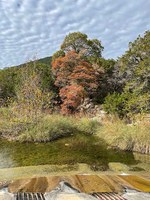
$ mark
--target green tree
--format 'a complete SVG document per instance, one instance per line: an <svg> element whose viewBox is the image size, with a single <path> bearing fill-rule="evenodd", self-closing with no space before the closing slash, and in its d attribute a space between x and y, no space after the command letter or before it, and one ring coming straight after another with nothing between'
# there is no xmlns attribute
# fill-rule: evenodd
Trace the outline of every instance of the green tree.
<svg viewBox="0 0 150 200"><path fill-rule="evenodd" d="M15 95L15 88L17 84L18 86L19 82L19 69L15 67L11 67L13 68L8 68L1 70L0 71L0 97L1 101L0 102L3 102L3 105L7 100L9 98L13 98Z"/></svg>
<svg viewBox="0 0 150 200"><path fill-rule="evenodd" d="M149 79L150 74L149 70L150 66L149 57L150 59L150 31L146 31L143 37L139 36L138 37L134 42L130 42L129 45L129 50L125 52L125 53L122 57L118 59L117 63L115 66L114 72L112 80L113 84L117 85L116 86L116 88L122 88L122 91L126 84L127 83L132 82L134 79L134 83L135 81L137 85L139 85L139 81L144 82L143 81L142 79L139 80L139 76L143 76L144 81L146 81L146 79ZM142 75L144 75L143 73L147 74L148 77L147 78ZM140 65L143 65L142 69L141 69ZM138 70L138 74L137 72Z"/></svg>
<svg viewBox="0 0 150 200"><path fill-rule="evenodd" d="M129 50L125 52L125 53L122 57L118 59L117 63L114 68L113 75L111 81L112 86L114 87L114 91L116 91L116 93L111 95L106 98L105 103L105 107L108 111L113 113L115 112L119 114L120 116L120 111L123 116L131 116L138 113L145 113L150 112L150 31L146 31L143 37L139 36L135 41L131 43L130 41L129 46ZM118 102L119 100L119 103L115 104L116 100ZM118 93L117 95L115 94ZM114 107L113 109L111 108Z"/></svg>
<svg viewBox="0 0 150 200"><path fill-rule="evenodd" d="M85 56L88 56L101 57L102 52L103 48L100 41L96 39L89 40L87 35L80 32L72 32L74 33L69 33L65 38L61 46L61 50L62 50L66 53L70 51L75 51L77 53L81 53Z"/></svg>
<svg viewBox="0 0 150 200"><path fill-rule="evenodd" d="M63 50L59 50L55 52L52 57L52 61L54 62L57 58L62 57L66 56L65 55L64 51Z"/></svg>
<svg viewBox="0 0 150 200"><path fill-rule="evenodd" d="M96 58L93 65L95 65L97 66L95 70L98 72L97 80L98 84L97 90L96 93L94 100L95 101L98 103L102 104L104 102L105 98L108 94L110 94L114 92L114 88L112 84L112 76L115 64L116 64L116 61L112 59Z"/></svg>
<svg viewBox="0 0 150 200"><path fill-rule="evenodd" d="M22 75L24 72L27 79L31 74L32 76L33 71L39 76L40 80L40 86L42 91L44 92L48 92L52 91L53 92L57 95L57 89L54 84L54 80L51 69L51 57L46 57L48 58L38 59L40 60L31 61L21 65L13 67L2 69L4 70L0 70L0 105L6 103L8 98L11 98L12 100L16 98L16 93L18 89L22 83L21 79Z"/></svg>

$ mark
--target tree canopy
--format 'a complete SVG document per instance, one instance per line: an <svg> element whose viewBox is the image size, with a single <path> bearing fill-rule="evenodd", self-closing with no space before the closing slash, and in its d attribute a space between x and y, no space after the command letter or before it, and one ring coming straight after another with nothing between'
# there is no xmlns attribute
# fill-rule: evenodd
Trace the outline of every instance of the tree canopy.
<svg viewBox="0 0 150 200"><path fill-rule="evenodd" d="M56 59L52 62L52 69L53 73L55 76L55 84L60 90L60 96L62 99L63 103L62 107L64 112L65 110L67 114L68 113L71 113L70 112L75 110L75 108L80 104L76 102L81 102L81 97L83 98L86 94L90 95L97 87L97 83L96 79L97 79L96 73L93 67L92 68L92 64L84 60L84 58L79 54L74 51L69 51L64 57L60 57ZM80 95L82 91L83 95ZM66 98L63 96L66 95Z"/></svg>
<svg viewBox="0 0 150 200"><path fill-rule="evenodd" d="M90 40L87 35L80 32L72 32L74 33L69 33L65 38L62 44L61 45L61 50L62 50L66 53L70 51L75 51L77 53L81 53L85 56L90 56L101 57L102 53L103 47L98 39L94 39Z"/></svg>
<svg viewBox="0 0 150 200"><path fill-rule="evenodd" d="M108 97L106 100L107 106L107 110L111 111L112 103L112 99L119 99L119 104L113 105L117 107L115 108L116 112L122 112L122 115L130 114L134 113L149 112L150 110L150 31L146 31L143 37L139 36L138 37L134 42L130 42L128 51L126 51L124 55L118 59L117 63L115 66L112 76L112 83L115 87L115 89L118 94L113 94L112 97ZM120 108L120 104L122 108L121 110ZM108 103L110 106L110 107L109 108Z"/></svg>

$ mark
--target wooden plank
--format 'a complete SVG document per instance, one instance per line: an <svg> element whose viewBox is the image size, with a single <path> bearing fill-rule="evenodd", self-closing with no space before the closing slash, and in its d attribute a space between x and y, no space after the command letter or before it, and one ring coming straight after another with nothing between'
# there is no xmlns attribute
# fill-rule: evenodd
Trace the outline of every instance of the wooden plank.
<svg viewBox="0 0 150 200"><path fill-rule="evenodd" d="M145 179L139 176L129 175L123 176L119 175L119 177L131 185L132 185L133 188L144 192L150 192L150 180L149 180L145 178Z"/></svg>
<svg viewBox="0 0 150 200"><path fill-rule="evenodd" d="M102 192L112 192L112 188L101 178L99 177L101 176L93 175L88 175L90 176L86 175L88 176L84 175L78 175L76 176L82 186L82 187L81 191L87 193Z"/></svg>
<svg viewBox="0 0 150 200"><path fill-rule="evenodd" d="M9 192L17 193L18 192L35 192L33 193L39 192L43 193L52 191L53 190L58 186L61 181L67 182L72 187L79 191L84 193L105 192L115 192L117 193L122 192L125 187L132 189L134 189L145 192L150 192L150 180L142 177L143 176L125 175L126 176L118 175L73 175L71 176L57 176L43 177L39 177L28 179L23 179L14 181L14 182L9 185Z"/></svg>
<svg viewBox="0 0 150 200"><path fill-rule="evenodd" d="M119 193L123 191L123 189L124 189L122 185L118 184L118 182L115 182L112 178L112 177L107 176L109 175L100 175L100 179L101 177L104 181L104 182L108 184L112 191L113 192Z"/></svg>
<svg viewBox="0 0 150 200"><path fill-rule="evenodd" d="M40 177L29 179L22 179L14 181L12 184L10 184L8 188L9 192L15 193L20 192L34 192L32 193L40 192L42 193L53 190L54 189L57 187L60 181L60 177L58 176L53 176L49 178L45 177Z"/></svg>

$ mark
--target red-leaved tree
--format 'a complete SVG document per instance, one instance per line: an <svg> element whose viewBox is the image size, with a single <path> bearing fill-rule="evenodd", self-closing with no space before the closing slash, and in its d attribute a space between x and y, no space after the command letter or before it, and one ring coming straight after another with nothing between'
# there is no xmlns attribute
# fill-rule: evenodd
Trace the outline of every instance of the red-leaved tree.
<svg viewBox="0 0 150 200"><path fill-rule="evenodd" d="M81 102L86 95L90 95L91 94L96 90L97 86L97 79L96 72L92 66L89 62L85 61L81 54L79 54L74 51L69 51L65 56L55 59L52 63L52 70L55 77L55 84L60 90L60 96L62 100L63 104L62 105L62 112L68 114L74 112L75 112L76 108L81 104Z"/></svg>
<svg viewBox="0 0 150 200"><path fill-rule="evenodd" d="M83 100L85 95L85 91L83 87L78 85L70 85L65 87L60 90L60 96L63 102L63 104L61 106L61 110L63 114L70 114L75 112L77 107L80 105Z"/></svg>

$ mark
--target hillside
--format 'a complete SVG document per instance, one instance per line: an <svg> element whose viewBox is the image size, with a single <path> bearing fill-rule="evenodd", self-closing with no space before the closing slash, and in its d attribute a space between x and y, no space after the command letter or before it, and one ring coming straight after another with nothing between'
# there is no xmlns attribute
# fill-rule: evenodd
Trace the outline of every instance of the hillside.
<svg viewBox="0 0 150 200"><path fill-rule="evenodd" d="M33 68L36 68L37 73L39 73L43 79L43 83L45 86L43 85L43 87L48 87L49 88L51 86L48 86L51 81L50 79L51 69L51 57L44 57L46 58L42 58L35 61L33 61L16 66L11 67L2 69L0 71L0 99L6 99L9 97L13 97L15 96L16 88L20 86L19 85L21 82L21 78L22 74L26 73L30 73L36 69Z"/></svg>

